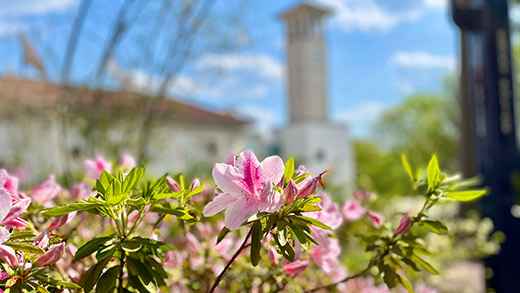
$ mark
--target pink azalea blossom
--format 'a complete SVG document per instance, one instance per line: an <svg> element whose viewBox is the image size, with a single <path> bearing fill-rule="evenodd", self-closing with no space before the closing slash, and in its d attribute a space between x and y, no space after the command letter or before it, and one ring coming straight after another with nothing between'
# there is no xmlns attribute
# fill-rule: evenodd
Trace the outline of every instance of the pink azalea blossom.
<svg viewBox="0 0 520 293"><path fill-rule="evenodd" d="M53 199L61 192L61 188L55 181L54 175L50 175L48 178L39 185L31 190L31 198L36 201L43 203L45 205L49 203Z"/></svg>
<svg viewBox="0 0 520 293"><path fill-rule="evenodd" d="M56 230L60 228L64 225L68 223L76 216L77 212L78 211L74 211L74 212L69 213L66 215L53 219L49 227L50 230Z"/></svg>
<svg viewBox="0 0 520 293"><path fill-rule="evenodd" d="M128 153L127 152L123 152L120 156L119 161L120 167L124 170L129 170L135 167L136 165L136 163L135 158Z"/></svg>
<svg viewBox="0 0 520 293"><path fill-rule="evenodd" d="M322 201L316 205L322 209L321 211L313 212L311 217L315 218L333 229L337 229L341 225L343 221L341 213L340 213L338 205L333 201L330 198L326 193L320 191L319 195Z"/></svg>
<svg viewBox="0 0 520 293"><path fill-rule="evenodd" d="M4 260L9 266L14 267L18 267L18 259L12 247L1 244L10 239L10 234L8 230L4 227L0 227L0 259ZM3 188L0 188L0 219L3 221L7 216L11 210L12 200L11 196L7 190Z"/></svg>
<svg viewBox="0 0 520 293"><path fill-rule="evenodd" d="M92 196L93 196L97 195L95 194L97 193L92 191L92 185L91 185L86 182L79 182L72 187L69 192L72 199L77 200L85 200Z"/></svg>
<svg viewBox="0 0 520 293"><path fill-rule="evenodd" d="M95 180L99 179L102 172L104 170L110 173L112 171L112 167L111 163L106 161L103 157L99 156L98 156L94 162L94 160L90 160L88 159L84 161L84 168L87 175L89 177Z"/></svg>
<svg viewBox="0 0 520 293"><path fill-rule="evenodd" d="M282 159L277 156L270 156L260 163L254 154L250 149L245 149L238 157L234 166L222 163L217 163L213 169L212 174L216 184L223 192L206 205L203 212L206 217L211 216L225 209L226 209L225 220L225 226L231 230L237 229L250 217L259 212L273 212L281 208L283 204L283 196L273 188L273 185L279 182L283 176L284 166Z"/></svg>
<svg viewBox="0 0 520 293"><path fill-rule="evenodd" d="M274 247L270 246L269 248L268 255L269 263L273 266L277 264L279 256Z"/></svg>
<svg viewBox="0 0 520 293"><path fill-rule="evenodd" d="M181 186L173 179L169 176L166 177L166 182L169 187L171 191L176 192L178 192L182 190Z"/></svg>
<svg viewBox="0 0 520 293"><path fill-rule="evenodd" d="M61 257L65 251L65 244L66 243L62 242L60 243L52 246L48 249L49 250L37 258L34 262L34 264L38 266L42 266L51 265L57 262Z"/></svg>
<svg viewBox="0 0 520 293"><path fill-rule="evenodd" d="M0 188L5 188L13 197L18 199L18 189L19 181L17 177L11 176L8 173L5 169L0 169Z"/></svg>
<svg viewBox="0 0 520 293"><path fill-rule="evenodd" d="M365 215L366 211L361 205L359 201L355 200L349 201L351 200L346 200L342 208L342 215L344 220L348 222L354 222L359 220Z"/></svg>
<svg viewBox="0 0 520 293"><path fill-rule="evenodd" d="M370 200L371 195L369 191L362 191L357 189L353 191L354 195L354 196L358 201L363 202L369 202Z"/></svg>
<svg viewBox="0 0 520 293"><path fill-rule="evenodd" d="M197 178L195 178L192 182L190 186L190 191L192 191L199 187L201 184L199 179Z"/></svg>
<svg viewBox="0 0 520 293"><path fill-rule="evenodd" d="M382 225L384 220L382 216L381 215L377 213L372 211L368 211L367 214L367 215L375 227L380 228Z"/></svg>
<svg viewBox="0 0 520 293"><path fill-rule="evenodd" d="M296 183L292 180L294 179L290 179L288 184L284 192L284 194L285 202L289 204L293 202L296 197L298 193L298 189Z"/></svg>
<svg viewBox="0 0 520 293"><path fill-rule="evenodd" d="M49 229L45 229L35 240L33 244L43 249L46 247L49 241Z"/></svg>
<svg viewBox="0 0 520 293"><path fill-rule="evenodd" d="M408 215L404 215L400 222L400 223L396 229L395 234L400 236L405 234L409 229L411 226L411 220L409 216Z"/></svg>
<svg viewBox="0 0 520 293"><path fill-rule="evenodd" d="M308 267L309 263L308 261L300 260L296 260L298 261L291 262L286 265L282 268L283 273L287 274L292 276L298 274L298 273L303 271Z"/></svg>

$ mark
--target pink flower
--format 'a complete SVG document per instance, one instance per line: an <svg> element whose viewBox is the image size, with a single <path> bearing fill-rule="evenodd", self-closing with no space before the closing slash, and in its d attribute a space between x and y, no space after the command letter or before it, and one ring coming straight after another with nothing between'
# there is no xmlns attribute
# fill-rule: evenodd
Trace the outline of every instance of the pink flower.
<svg viewBox="0 0 520 293"><path fill-rule="evenodd" d="M400 222L400 223L396 229L395 234L400 236L405 234L409 229L411 226L411 220L409 216L408 215L404 215Z"/></svg>
<svg viewBox="0 0 520 293"><path fill-rule="evenodd" d="M2 220L0 220L0 224L10 227L23 227L29 225L25 221L17 217L22 215L27 209L31 202L31 199L27 198L19 200L14 200L16 199L12 198L12 203L9 212L6 217Z"/></svg>
<svg viewBox="0 0 520 293"><path fill-rule="evenodd" d="M342 216L339 210L337 203L333 202L327 194L321 191L319 195L322 201L316 205L320 207L323 210L308 214L310 217L314 218L328 226L334 229L338 228L343 222Z"/></svg>
<svg viewBox="0 0 520 293"><path fill-rule="evenodd" d="M34 262L34 264L38 266L42 266L51 265L57 262L61 257L65 251L65 244L66 243L62 242L61 243L51 246L48 251L43 254L37 258Z"/></svg>
<svg viewBox="0 0 520 293"><path fill-rule="evenodd" d="M166 182L170 189L174 192L178 192L182 190L181 186L173 179L169 176L166 177Z"/></svg>
<svg viewBox="0 0 520 293"><path fill-rule="evenodd" d="M340 266L339 262L339 258L341 253L341 249L337 238L325 237L321 239L316 239L320 246L313 246L310 250L311 257L325 273L331 273Z"/></svg>
<svg viewBox="0 0 520 293"><path fill-rule="evenodd" d="M285 202L289 204L293 202L296 197L298 193L298 191L297 186L293 180L291 178L284 192Z"/></svg>
<svg viewBox="0 0 520 293"><path fill-rule="evenodd" d="M43 249L46 247L49 241L49 229L45 229L35 240L33 244Z"/></svg>
<svg viewBox="0 0 520 293"><path fill-rule="evenodd" d="M276 265L278 262L278 254L275 249L275 248L271 246L269 247L268 256L269 262L271 265L272 266Z"/></svg>
<svg viewBox="0 0 520 293"><path fill-rule="evenodd" d="M44 205L53 199L61 192L61 188L55 181L54 175L50 175L49 177L38 186L31 190L31 198L37 201L44 203Z"/></svg>
<svg viewBox="0 0 520 293"><path fill-rule="evenodd" d="M380 228L382 225L384 220L382 216L379 214L372 211L368 211L367 214L369 218L375 227Z"/></svg>
<svg viewBox="0 0 520 293"><path fill-rule="evenodd" d="M190 191L192 191L199 187L201 184L199 179L197 178L195 178L192 182L190 186Z"/></svg>
<svg viewBox="0 0 520 293"><path fill-rule="evenodd" d="M359 201L363 202L363 201L367 202L371 201L370 200L371 195L369 191L362 191L357 189L352 193L354 193L354 197Z"/></svg>
<svg viewBox="0 0 520 293"><path fill-rule="evenodd" d="M342 210L342 214L345 221L349 222L353 222L357 221L363 217L365 215L366 211L361 205L359 201L353 200L354 201L347 200L344 204Z"/></svg>
<svg viewBox="0 0 520 293"><path fill-rule="evenodd" d="M77 212L77 210L66 215L53 219L49 227L50 230L56 230L60 228L64 225L68 223L76 216Z"/></svg>
<svg viewBox="0 0 520 293"><path fill-rule="evenodd" d="M97 194L94 192L92 192L92 185L91 185L86 182L80 182L76 184L70 189L70 195L72 199L79 200L85 200L89 198L90 196L94 196Z"/></svg>
<svg viewBox="0 0 520 293"><path fill-rule="evenodd" d="M237 229L250 217L259 212L273 212L281 208L283 204L283 197L272 186L279 182L283 176L284 166L282 159L277 156L270 156L260 163L254 154L250 149L245 149L238 157L234 166L222 163L217 163L213 169L212 174L216 184L223 192L206 205L203 212L206 217L211 216L225 209L226 209L225 220L225 226L231 230Z"/></svg>
<svg viewBox="0 0 520 293"><path fill-rule="evenodd" d="M0 169L0 188L5 188L13 197L18 198L18 187L19 181L17 177L11 176L9 175L5 169Z"/></svg>
<svg viewBox="0 0 520 293"><path fill-rule="evenodd" d="M8 230L4 227L0 227L0 259L4 260L9 266L14 267L18 266L18 259L14 250L10 247L2 244L10 238L10 234ZM6 218L9 213L11 209L12 201L11 196L7 190L3 188L0 188L0 220L2 221Z"/></svg>
<svg viewBox="0 0 520 293"><path fill-rule="evenodd" d="M288 275L295 275L302 271L303 271L308 267L309 263L308 261L296 260L298 261L291 262L284 266L282 270L283 272L284 273Z"/></svg>
<svg viewBox="0 0 520 293"><path fill-rule="evenodd" d="M123 152L120 156L119 161L120 167L124 170L129 170L135 167L136 166L136 162L133 156L126 152Z"/></svg>
<svg viewBox="0 0 520 293"><path fill-rule="evenodd" d="M91 160L88 159L84 161L84 168L87 175L89 177L95 180L99 179L102 172L104 170L110 173L112 171L112 167L111 163L107 162L103 157L99 156L98 156L95 161Z"/></svg>

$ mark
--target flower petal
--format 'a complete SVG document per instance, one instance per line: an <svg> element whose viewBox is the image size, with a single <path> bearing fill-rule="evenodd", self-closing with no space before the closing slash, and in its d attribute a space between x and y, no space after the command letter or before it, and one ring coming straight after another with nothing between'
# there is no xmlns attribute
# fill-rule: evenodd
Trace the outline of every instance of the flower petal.
<svg viewBox="0 0 520 293"><path fill-rule="evenodd" d="M265 182L262 192L259 197L260 199L258 210L268 212L273 212L279 209L283 206L284 201L283 200L283 196L273 188L272 182Z"/></svg>
<svg viewBox="0 0 520 293"><path fill-rule="evenodd" d="M227 208L237 200L237 198L230 195L226 193L222 193L216 197L204 207L203 213L205 217L209 217L214 215Z"/></svg>
<svg viewBox="0 0 520 293"><path fill-rule="evenodd" d="M260 164L261 172L264 177L269 181L275 184L277 184L281 179L283 175L285 167L284 166L282 159L278 156L272 156L265 158Z"/></svg>
<svg viewBox="0 0 520 293"><path fill-rule="evenodd" d="M16 218L20 216L26 211L29 206L31 202L31 198L26 198L14 202L13 204L12 202L11 208L9 212L3 220L0 220L0 224L5 224L12 221Z"/></svg>
<svg viewBox="0 0 520 293"><path fill-rule="evenodd" d="M10 234L8 230L6 228L2 227L0 227L0 243L2 243L6 241L10 238Z"/></svg>
<svg viewBox="0 0 520 293"><path fill-rule="evenodd" d="M0 245L0 259L4 260L9 266L13 267L13 268L18 266L18 260L15 252L14 249L9 246L4 245Z"/></svg>
<svg viewBox="0 0 520 293"><path fill-rule="evenodd" d="M244 222L250 217L258 212L258 207L253 201L249 202L245 199L237 199L231 206L227 208L225 215L225 225L228 229L233 230L239 229L243 222Z"/></svg>
<svg viewBox="0 0 520 293"><path fill-rule="evenodd" d="M238 169L230 165L225 164L221 163L216 163L212 171L212 175L214 179L216 185L223 191L237 197L242 197L244 193L249 192L249 188L245 186L242 174L240 173Z"/></svg>
<svg viewBox="0 0 520 293"><path fill-rule="evenodd" d="M0 188L0 221L4 219L8 214L11 208L12 202L12 198L10 194L6 189L2 188Z"/></svg>

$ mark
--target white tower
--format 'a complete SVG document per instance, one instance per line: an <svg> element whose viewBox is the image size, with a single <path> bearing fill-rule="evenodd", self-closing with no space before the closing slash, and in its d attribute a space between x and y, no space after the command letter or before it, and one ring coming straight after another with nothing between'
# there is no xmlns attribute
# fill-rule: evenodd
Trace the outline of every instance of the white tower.
<svg viewBox="0 0 520 293"><path fill-rule="evenodd" d="M324 32L323 17L329 13L328 11L308 4L301 4L279 16L286 22L288 35L286 47L287 58L288 84L290 116L291 123L306 121L328 121L327 101L326 50L324 36Z"/></svg>
<svg viewBox="0 0 520 293"><path fill-rule="evenodd" d="M292 156L311 170L312 174L317 174L327 169L333 169L331 176L337 181L350 183L352 188L355 177L353 156L346 125L336 125L330 123L328 113L327 91L326 50L324 23L324 18L330 11L304 2L279 16L287 25L286 55L287 63L287 75L289 102L288 103L290 122L287 127L278 132L278 139L280 143L281 151L284 157Z"/></svg>

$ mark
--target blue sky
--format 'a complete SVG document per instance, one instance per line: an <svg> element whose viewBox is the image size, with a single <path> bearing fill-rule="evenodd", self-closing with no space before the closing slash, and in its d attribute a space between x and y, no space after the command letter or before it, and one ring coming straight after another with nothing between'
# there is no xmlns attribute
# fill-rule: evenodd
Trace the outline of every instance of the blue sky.
<svg viewBox="0 0 520 293"><path fill-rule="evenodd" d="M458 47L456 30L451 21L446 1L442 0L313 0L312 2L332 8L334 12L327 20L329 111L333 121L349 124L354 136L367 136L370 124L387 107L398 104L408 93L441 91L444 75L456 73ZM170 93L186 101L222 111L232 110L255 120L261 130L281 127L286 123L285 60L284 40L286 35L283 24L276 16L301 1L249 1L241 11L252 44L237 50L202 51L182 71L170 89ZM45 56L44 62L51 80L58 80L61 59L73 18L78 6L78 0L0 0L0 72L4 74L8 72L35 78L37 72L23 64L17 35L24 32L28 35L39 55ZM95 44L96 38L103 39L109 32L109 26L120 2L95 0L85 29L86 40L82 41L74 63L72 80L76 83L89 83L86 78L97 65L93 53L99 45ZM132 67L130 61L138 55L138 51L127 50L116 55L111 72L123 71L135 80L135 84L153 84L154 76L147 67ZM236 2L220 0L214 9L216 13L231 13L237 8L232 5ZM102 85L116 87L113 78L109 76ZM217 67L219 74L214 74Z"/></svg>

